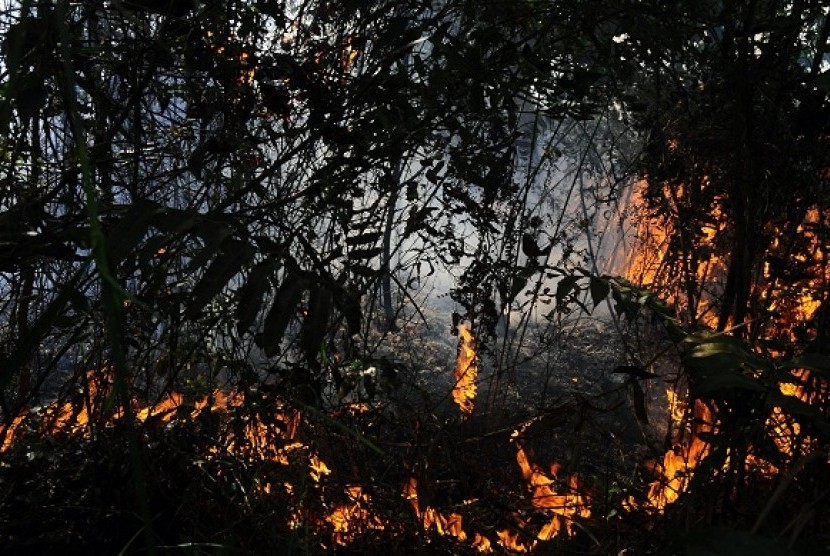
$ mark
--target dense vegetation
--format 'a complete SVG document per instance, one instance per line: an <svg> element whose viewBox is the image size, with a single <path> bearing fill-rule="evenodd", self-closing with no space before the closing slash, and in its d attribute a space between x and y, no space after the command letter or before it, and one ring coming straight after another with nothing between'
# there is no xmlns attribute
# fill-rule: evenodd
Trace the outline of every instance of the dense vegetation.
<svg viewBox="0 0 830 556"><path fill-rule="evenodd" d="M830 438L827 382L830 371L830 119L830 17L821 1L531 2L113 0L109 2L6 2L0 18L0 313L0 545L20 551L240 553L398 552L457 553L507 549L584 553L819 553L827 550ZM595 341L616 349L619 381L600 368L599 392L527 394L528 373L568 354L585 318L610 312ZM435 352L460 322L472 330L481 372L475 410L463 416L419 377L427 366L447 364ZM695 460L675 476L671 503L656 504L649 472L636 467L667 452ZM652 372L671 381L684 402L661 447L654 421ZM641 461L615 458L599 435L623 406ZM449 282L446 315L433 297ZM564 382L584 381L589 371L574 367ZM612 266L623 242L636 254ZM551 458L563 461L565 470L542 470Z"/></svg>

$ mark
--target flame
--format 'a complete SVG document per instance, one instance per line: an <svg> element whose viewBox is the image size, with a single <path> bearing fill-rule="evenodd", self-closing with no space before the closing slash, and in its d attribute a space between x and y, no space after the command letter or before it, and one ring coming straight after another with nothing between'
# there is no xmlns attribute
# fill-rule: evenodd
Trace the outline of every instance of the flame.
<svg viewBox="0 0 830 556"><path fill-rule="evenodd" d="M439 535L453 537L462 542L467 540L467 535L463 529L463 520L461 514L453 513L446 515L439 512L431 506L421 509L418 498L418 483L416 477L410 477L409 481L405 484L403 494L404 498L408 500L413 508L417 517L421 520L424 530L428 531L434 528Z"/></svg>
<svg viewBox="0 0 830 556"><path fill-rule="evenodd" d="M558 535L571 536L575 533L576 518L587 519L591 517L589 496L580 493L581 488L577 475L570 475L564 494L553 489L563 482L558 479L562 466L555 462L550 465L550 474L546 473L537 465L530 462L520 440L523 432L534 421L530 421L511 434L511 441L516 449L516 459L521 471L523 479L527 482L531 495L532 506L550 516L550 521L538 532L536 539L546 541ZM523 546L511 534L499 535L503 545L517 551L519 546ZM532 549L535 545L535 541L530 547L526 548Z"/></svg>
<svg viewBox="0 0 830 556"><path fill-rule="evenodd" d="M332 526L332 537L335 544L341 546L346 546L368 530L380 530L384 529L383 521L377 516L372 514L368 508L371 506L371 497L363 489L362 485L351 485L344 489L349 500L347 504L340 505L324 520Z"/></svg>
<svg viewBox="0 0 830 556"><path fill-rule="evenodd" d="M486 537L479 534L480 533L474 533L474 538L471 546L481 553L492 553L492 548L490 540Z"/></svg>
<svg viewBox="0 0 830 556"><path fill-rule="evenodd" d="M646 199L649 183L644 178L634 187L627 211L636 217L635 249L626 259L622 267L614 269L631 282L657 293L665 302L685 310L692 322L700 322L713 328L717 325L717 316L712 304L721 291L721 277L726 275L727 263L718 255L717 242L723 231L727 229L728 221L720 206L721 200L716 198L709 220L691 233L695 243L694 256L681 261L671 259L670 242L679 234L671 220L649 211ZM668 214L677 215L687 194L685 185L673 186L666 184L663 189L663 198L668 206ZM696 293L693 299L689 299L688 290L678 277L678 272L682 273L685 281L693 277L696 283L701 286L701 291ZM708 187L709 178L704 177L700 186L704 189Z"/></svg>
<svg viewBox="0 0 830 556"><path fill-rule="evenodd" d="M519 540L519 534L508 529L497 531L497 535L499 539L499 544L503 547L514 552L521 553L525 553L533 550Z"/></svg>
<svg viewBox="0 0 830 556"><path fill-rule="evenodd" d="M670 401L669 410L674 430L680 429L678 441L673 448L667 451L660 462L650 462L648 466L657 478L649 485L645 505L640 505L632 496L624 504L631 509L642 507L648 511L662 513L668 505L674 502L688 489L696 467L709 453L709 444L701 438L701 434L711 433L715 430L712 413L709 407L700 400L695 400L690 427L687 432L683 426L686 416L685 404L679 400L677 393L671 388L666 392Z"/></svg>
<svg viewBox="0 0 830 556"><path fill-rule="evenodd" d="M6 452L14 443L22 427L33 426L32 431L42 436L73 436L87 438L91 436L91 427L98 426L123 419L124 409L117 409L109 416L104 415L105 401L112 391L113 369L106 365L101 370L94 370L87 373L83 398L64 402L56 401L41 409L21 412L6 428L4 439L0 454ZM259 417L247 418L243 426L230 429L220 445L211 447L211 454L215 456L227 453L252 459L269 459L277 463L288 464L288 454L305 446L295 440L301 417L300 411L282 409L270 417L274 425L266 425ZM226 416L230 410L243 407L246 398L242 392L227 393L216 389L209 395L188 404L182 394L174 392L167 395L164 399L153 405L141 406L132 401L134 419L141 423L154 422L166 425L180 419L195 421L204 413L216 413ZM318 477L330 472L322 461L315 455L310 454L310 472ZM275 442L278 436L281 442Z"/></svg>
<svg viewBox="0 0 830 556"><path fill-rule="evenodd" d="M709 195L709 214L704 218L698 214L699 230L677 229L685 211L689 211L695 194L699 197L712 189L709 177L703 176L694 190L685 184L666 184L650 191L647 179L640 180L633 190L626 212L638 216L634 251L617 271L630 281L654 292L678 310L681 320L723 329L738 323L718 322L717 301L722 293L729 268L730 224L723 199ZM763 261L759 261L748 302L751 308L742 324L746 327L746 337L759 338L754 350L767 357L782 355L770 340L797 345L804 340L805 331L813 330L814 319L822 304L822 294L830 283L830 256L823 231L830 225L830 211L813 208L805 212L801 222L767 222L759 232L766 241ZM696 400L691 410L692 424L688 430L681 425L686 409L674 390L668 390L668 400L673 429L682 431L675 446L651 467L657 478L649 487L646 507L660 512L687 489L694 470L710 450L699 434L716 432L710 408ZM780 407L774 407L766 419L766 432L787 462L811 452L816 440L804 436L799 422ZM808 370L794 370L790 379L778 385L781 393L815 406L824 399L808 386L815 382ZM744 467L770 476L780 470L759 457L751 446ZM648 208L647 195L659 197L660 208L655 211ZM669 150L678 148L678 141L670 141Z"/></svg>
<svg viewBox="0 0 830 556"><path fill-rule="evenodd" d="M325 463L325 462L321 460L317 454L312 454L309 458L309 465L310 469L309 476L315 482L320 482L321 477L325 475L330 475L331 471Z"/></svg>
<svg viewBox="0 0 830 556"><path fill-rule="evenodd" d="M458 326L459 342L458 352L454 376L456 382L452 392L453 399L465 417L472 414L477 391L476 381L478 370L474 336L468 325L462 323Z"/></svg>
<svg viewBox="0 0 830 556"><path fill-rule="evenodd" d="M239 63L235 78L235 83L240 86L251 85L256 77L256 67L254 64L255 60L247 51L243 50L241 45L231 42L227 46L219 44L213 46L214 53L218 58L222 58L226 61ZM207 35L211 37L211 32Z"/></svg>
<svg viewBox="0 0 830 556"><path fill-rule="evenodd" d="M353 36L350 34L343 39L341 54L341 70L344 74L348 72L351 67L360 55L360 50L354 47L355 40Z"/></svg>

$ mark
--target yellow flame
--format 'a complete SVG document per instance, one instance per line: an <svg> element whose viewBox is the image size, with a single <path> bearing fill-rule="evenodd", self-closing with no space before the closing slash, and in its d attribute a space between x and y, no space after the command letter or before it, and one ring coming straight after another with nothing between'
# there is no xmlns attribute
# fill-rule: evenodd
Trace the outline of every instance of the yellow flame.
<svg viewBox="0 0 830 556"><path fill-rule="evenodd" d="M577 518L587 519L591 516L589 496L580 493L580 485L577 475L571 475L564 493L557 492L554 488L561 482L557 480L561 467L557 462L550 465L550 475L546 473L537 465L530 462L520 440L524 427L514 431L511 439L516 449L516 460L531 493L531 502L533 507L549 515L550 521L538 532L536 539L546 541L560 534L571 537L575 532L575 522ZM499 538L504 542L515 542L515 538L508 535Z"/></svg>
<svg viewBox="0 0 830 556"><path fill-rule="evenodd" d="M349 500L347 504L340 505L325 519L333 528L332 536L334 543L341 546L346 546L360 535L369 530L384 530L384 524L378 516L372 514L368 508L371 506L371 498L368 494L363 492L363 487L359 485L351 485L346 488L346 494Z"/></svg>
<svg viewBox="0 0 830 556"><path fill-rule="evenodd" d="M475 348L475 338L469 327L465 324L460 324L458 328L459 342L457 359L454 373L455 383L452 393L453 399L465 416L471 415L474 409L474 405L477 392L476 379L478 374L477 359Z"/></svg>
<svg viewBox="0 0 830 556"><path fill-rule="evenodd" d="M649 511L663 512L667 506L673 503L688 489L696 467L709 453L709 444L701 439L701 434L711 433L715 430L710 409L700 400L695 401L691 428L686 438L681 438L681 442L666 452L661 462L652 462L650 466L656 478L649 486L646 505L641 506L631 497L625 504L630 508L641 507ZM670 413L675 427L683 422L685 414L674 390L669 389Z"/></svg>
<svg viewBox="0 0 830 556"><path fill-rule="evenodd" d="M463 519L461 515L457 513L443 514L431 506L421 509L418 498L418 482L415 477L411 477L404 486L403 495L410 503L416 515L421 521L425 532L434 529L439 535L455 537L459 541L463 542L467 540L467 535L463 528Z"/></svg>

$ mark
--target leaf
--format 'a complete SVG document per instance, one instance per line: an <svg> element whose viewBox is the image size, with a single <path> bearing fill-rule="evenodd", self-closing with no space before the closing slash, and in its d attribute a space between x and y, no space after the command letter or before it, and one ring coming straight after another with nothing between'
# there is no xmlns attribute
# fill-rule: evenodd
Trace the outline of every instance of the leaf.
<svg viewBox="0 0 830 556"><path fill-rule="evenodd" d="M593 303L595 307L605 300L610 292L610 286L607 280L596 276L590 276L590 291Z"/></svg>
<svg viewBox="0 0 830 556"><path fill-rule="evenodd" d="M362 276L372 278L377 275L378 271L370 267L363 265L353 264L349 266L349 270L354 274L358 276Z"/></svg>
<svg viewBox="0 0 830 556"><path fill-rule="evenodd" d="M511 289L509 293L509 298L505 301L508 303L515 299L518 294L526 287L528 281L528 277L523 275L521 273L517 276L515 276L511 284Z"/></svg>
<svg viewBox="0 0 830 556"><path fill-rule="evenodd" d="M695 396L703 396L731 389L742 389L761 393L767 390L766 386L758 379L743 374L744 370L760 371L770 368L770 364L748 353L733 338L720 335L702 341L687 352L683 358L683 364L689 374ZM692 336L690 341L700 341L702 336Z"/></svg>
<svg viewBox="0 0 830 556"><path fill-rule="evenodd" d="M778 406L785 413L803 421L808 420L825 434L830 434L830 423L818 408L803 401L794 396L789 396L777 391L772 391L768 396L764 402L768 410Z"/></svg>
<svg viewBox="0 0 830 556"><path fill-rule="evenodd" d="M305 289L305 281L297 270L287 270L286 274L269 311L265 318L261 345L267 357L273 357L279 353L279 347L288 325L293 317Z"/></svg>
<svg viewBox="0 0 830 556"><path fill-rule="evenodd" d="M535 275L539 271L539 267L530 260L527 266L522 266L515 268L516 272L513 278L509 294L509 298L505 301L510 302L516 298L527 285L529 279Z"/></svg>
<svg viewBox="0 0 830 556"><path fill-rule="evenodd" d="M347 237L345 241L347 245L351 245L372 244L376 243L383 235L379 232L365 232L354 236ZM353 251L351 254L353 255Z"/></svg>
<svg viewBox="0 0 830 556"><path fill-rule="evenodd" d="M249 243L233 238L226 238L222 243L219 253L204 273L201 279L194 289L185 312L186 318L195 318L204 307L208 303L221 291L234 276L240 272L241 268L253 258L254 250Z"/></svg>
<svg viewBox="0 0 830 556"><path fill-rule="evenodd" d="M783 370L799 369L806 369L824 376L824 378L830 378L830 356L817 353L808 352L800 355L780 366Z"/></svg>
<svg viewBox="0 0 830 556"><path fill-rule="evenodd" d="M726 370L720 372L715 372L709 375L699 376L693 385L694 397L699 397L710 396L715 393L731 389L740 389L762 393L766 391L765 387L757 381L747 376Z"/></svg>
<svg viewBox="0 0 830 556"><path fill-rule="evenodd" d="M376 248L364 249L352 249L348 254L350 260L368 260L373 259L380 255L382 250L380 246Z"/></svg>
<svg viewBox="0 0 830 556"><path fill-rule="evenodd" d="M237 320L237 330L240 335L246 332L253 324L262 306L262 301L269 288L269 278L276 272L275 263L269 260L258 264L252 268L245 283L239 290L235 316Z"/></svg>
<svg viewBox="0 0 830 556"><path fill-rule="evenodd" d="M164 211L163 207L155 202L143 200L137 200L128 208L108 232L110 256L113 263L118 264L127 257L146 235L154 219Z"/></svg>
<svg viewBox="0 0 830 556"><path fill-rule="evenodd" d="M360 333L360 329L363 319L359 296L355 295L343 290L338 297L338 306L346 320L349 337Z"/></svg>
<svg viewBox="0 0 830 556"><path fill-rule="evenodd" d="M812 81L813 86L826 92L830 92L830 69L817 75Z"/></svg>
<svg viewBox="0 0 830 556"><path fill-rule="evenodd" d="M317 358L320 352L320 347L328 330L332 306L332 294L330 290L321 284L311 290L309 298L308 311L304 319L300 335L300 343L309 364L318 368Z"/></svg>
<svg viewBox="0 0 830 556"><path fill-rule="evenodd" d="M8 357L0 359L0 391L4 392L13 378L21 370L33 353L37 349L45 335L75 294L77 286L87 272L87 265L85 264L65 283L58 293L49 303L30 327L29 331L14 344Z"/></svg>
<svg viewBox="0 0 830 556"><path fill-rule="evenodd" d="M574 275L569 275L562 278L559 282L557 286L556 297L559 302L563 301L571 292L575 288L578 278Z"/></svg>

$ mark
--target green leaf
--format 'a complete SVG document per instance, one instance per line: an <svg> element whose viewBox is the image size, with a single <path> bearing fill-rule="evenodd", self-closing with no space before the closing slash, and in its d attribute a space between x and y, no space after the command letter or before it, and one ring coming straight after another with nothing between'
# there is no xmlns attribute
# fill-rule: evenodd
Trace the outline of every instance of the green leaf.
<svg viewBox="0 0 830 556"><path fill-rule="evenodd" d="M720 335L699 343L689 350L683 357L683 364L689 374L695 396L704 396L730 389L739 389L757 392L764 392L768 389L761 381L743 373L747 370L758 371L770 368L770 364L748 353L732 338ZM701 336L692 336L689 341L701 341Z"/></svg>

